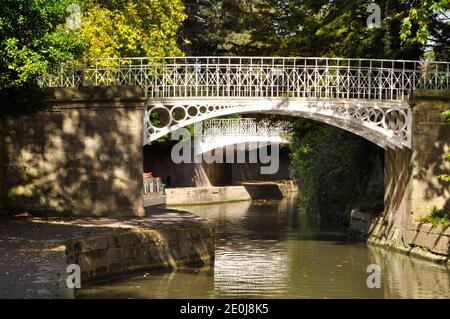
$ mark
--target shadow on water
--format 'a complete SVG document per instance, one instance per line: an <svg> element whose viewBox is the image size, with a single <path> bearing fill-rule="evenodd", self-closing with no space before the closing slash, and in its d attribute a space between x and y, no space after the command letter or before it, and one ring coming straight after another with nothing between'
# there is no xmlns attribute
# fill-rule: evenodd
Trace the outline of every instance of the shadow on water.
<svg viewBox="0 0 450 319"><path fill-rule="evenodd" d="M295 196L281 200L250 202L243 202L185 207L181 208L210 220L216 227L215 264L213 268L203 269L184 269L169 273L150 272L96 284L80 290L78 297L83 298L93 297L142 298L255 298L259 297L276 298L391 298L448 297L450 290L450 272L444 267L380 249L369 248L364 244L348 243L346 233L331 231L323 231L312 226L307 215L299 210ZM368 275L367 266L374 263L379 264L381 268L381 289L369 289L366 283Z"/></svg>

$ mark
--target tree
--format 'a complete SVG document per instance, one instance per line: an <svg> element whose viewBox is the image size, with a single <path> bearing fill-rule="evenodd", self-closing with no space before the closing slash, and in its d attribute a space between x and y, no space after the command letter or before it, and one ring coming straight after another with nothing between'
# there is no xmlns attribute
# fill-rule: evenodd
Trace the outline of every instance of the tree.
<svg viewBox="0 0 450 319"><path fill-rule="evenodd" d="M400 36L404 43L417 43L427 46L433 50L435 58L440 60L447 61L450 57L450 2L447 0L428 0L410 1L402 0L402 2L408 5L409 10L407 16L402 21L402 26Z"/></svg>
<svg viewBox="0 0 450 319"><path fill-rule="evenodd" d="M74 57L82 51L83 47L74 32L65 28L65 22L70 13L66 10L73 0L3 0L0 16L0 89L28 84L35 81L38 76L48 67Z"/></svg>
<svg viewBox="0 0 450 319"><path fill-rule="evenodd" d="M398 1L381 0L377 2L381 9L381 24L379 28L369 28L367 24L368 13L367 9L370 2L366 0L343 0L339 1L321 0L269 0L265 1L256 1L250 13L251 19L246 23L251 32L252 51L256 54L268 54L306 56L326 56L380 58L418 58L421 53L421 44L413 42L403 43L399 37L403 17L407 15L408 5Z"/></svg>
<svg viewBox="0 0 450 319"><path fill-rule="evenodd" d="M381 24L379 28L369 28L367 24L369 0L248 0L244 1L230 0L201 0L189 1L185 1L188 18L182 29L182 46L189 54L212 55L216 54L247 55L329 56L404 59L419 59L426 49L433 48L438 59L448 58L450 31L448 21L448 0L433 1L427 0L380 0L376 2L381 8ZM422 30L428 30L426 42L421 37L427 33Z"/></svg>
<svg viewBox="0 0 450 319"><path fill-rule="evenodd" d="M178 31L186 17L182 0L161 0L157 1L149 0L114 0L110 1L98 0L88 0L84 9L81 32L82 36L87 40L89 49L84 56L94 58L130 57L139 56L175 56L183 54L177 44Z"/></svg>
<svg viewBox="0 0 450 319"><path fill-rule="evenodd" d="M13 114L20 114L45 107L45 94L37 85L37 79L46 69L63 61L79 56L84 49L83 44L76 32L68 29L65 24L70 13L67 9L74 0L3 0L0 15L0 115Z"/></svg>

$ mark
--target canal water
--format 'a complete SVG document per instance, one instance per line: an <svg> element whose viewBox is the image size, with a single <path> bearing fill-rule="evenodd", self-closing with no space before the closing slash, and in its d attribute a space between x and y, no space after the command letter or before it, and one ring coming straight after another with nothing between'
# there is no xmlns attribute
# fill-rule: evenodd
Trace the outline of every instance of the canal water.
<svg viewBox="0 0 450 319"><path fill-rule="evenodd" d="M216 227L215 260L214 267L199 269L185 269L173 272L148 272L106 281L87 286L78 291L77 297L82 298L450 298L450 271L445 267L429 262L409 257L401 254L367 246L363 243L355 243L348 241L345 232L321 230L313 227L307 216L297 206L297 199L294 195L282 200L274 201L260 201L178 207L178 209L189 211L211 221ZM381 288L368 288L367 283L368 276L367 267L372 264L380 265Z"/></svg>

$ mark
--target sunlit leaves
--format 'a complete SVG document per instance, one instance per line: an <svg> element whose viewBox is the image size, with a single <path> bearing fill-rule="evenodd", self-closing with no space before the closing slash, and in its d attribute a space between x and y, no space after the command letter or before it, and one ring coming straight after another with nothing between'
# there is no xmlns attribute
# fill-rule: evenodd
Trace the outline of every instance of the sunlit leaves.
<svg viewBox="0 0 450 319"><path fill-rule="evenodd" d="M180 26L185 19L184 6L181 0L161 0L157 1L151 0L134 0L110 1L90 0L83 18L82 28L81 32L90 45L86 56L95 58L104 57L162 56L172 56L182 54L177 44L177 37Z"/></svg>
<svg viewBox="0 0 450 319"><path fill-rule="evenodd" d="M0 15L0 88L21 85L34 80L48 67L75 56L82 51L82 45L75 34L64 29L65 20L68 15L66 11L67 6L71 4L74 0L3 0Z"/></svg>
<svg viewBox="0 0 450 319"><path fill-rule="evenodd" d="M410 8L407 16L402 21L400 36L404 43L412 43L416 42L422 44L426 44L430 39L431 30L432 26L436 27L436 23L439 15L448 14L448 10L450 10L450 1L446 0L419 0L415 1L405 0L401 1Z"/></svg>

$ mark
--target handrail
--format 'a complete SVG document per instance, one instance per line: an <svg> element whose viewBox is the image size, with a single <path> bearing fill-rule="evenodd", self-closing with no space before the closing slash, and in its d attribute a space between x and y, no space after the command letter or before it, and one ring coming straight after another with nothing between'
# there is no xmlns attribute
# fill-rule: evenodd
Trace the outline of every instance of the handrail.
<svg viewBox="0 0 450 319"><path fill-rule="evenodd" d="M170 98L201 98L205 97L244 98L336 98L382 100L408 100L416 89L450 89L450 62L426 61L312 57L187 57L107 58L72 60L50 71L40 79L40 85L46 87L67 87L113 85L136 85L144 87L149 98L161 99Z"/></svg>

